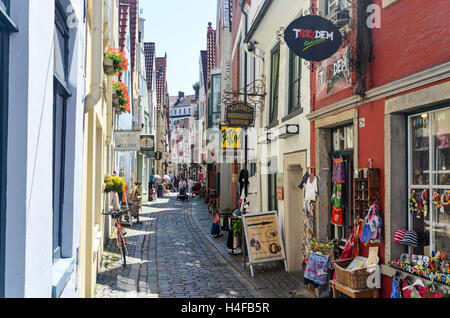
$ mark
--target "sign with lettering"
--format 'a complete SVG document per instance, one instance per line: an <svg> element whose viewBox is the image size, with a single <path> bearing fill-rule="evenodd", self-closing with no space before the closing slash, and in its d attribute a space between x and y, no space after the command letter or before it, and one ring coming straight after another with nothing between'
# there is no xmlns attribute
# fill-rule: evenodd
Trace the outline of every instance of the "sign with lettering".
<svg viewBox="0 0 450 318"><path fill-rule="evenodd" d="M284 36L287 45L295 54L308 61L321 61L328 58L338 51L342 43L342 36L338 28L330 21L320 16L307 15L299 18L290 23L288 27L285 29Z"/></svg>
<svg viewBox="0 0 450 318"><path fill-rule="evenodd" d="M229 127L253 127L255 120L255 111L253 107L243 102L237 102L226 107L225 121Z"/></svg>
<svg viewBox="0 0 450 318"><path fill-rule="evenodd" d="M280 229L278 224L277 211L269 211L271 212L252 213L243 215L243 225L250 264L272 261L285 260L285 255L284 246L281 238Z"/></svg>
<svg viewBox="0 0 450 318"><path fill-rule="evenodd" d="M332 57L323 61L318 68L316 80L317 94L317 100L320 100L342 90L351 86L351 75L349 63L348 50L348 46L338 52Z"/></svg>
<svg viewBox="0 0 450 318"><path fill-rule="evenodd" d="M222 149L238 149L242 148L242 147L243 141L242 143L243 137L242 128L238 128L223 126L221 126L222 138Z"/></svg>
<svg viewBox="0 0 450 318"><path fill-rule="evenodd" d="M138 131L115 131L115 150L119 152L122 151L140 151L140 134L142 134Z"/></svg>

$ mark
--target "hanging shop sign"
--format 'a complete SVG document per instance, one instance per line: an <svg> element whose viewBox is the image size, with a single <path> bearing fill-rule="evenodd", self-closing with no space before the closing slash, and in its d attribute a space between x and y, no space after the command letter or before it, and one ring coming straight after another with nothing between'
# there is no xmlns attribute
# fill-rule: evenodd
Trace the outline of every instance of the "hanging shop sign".
<svg viewBox="0 0 450 318"><path fill-rule="evenodd" d="M121 152L122 151L140 151L140 132L138 131L115 131L115 151Z"/></svg>
<svg viewBox="0 0 450 318"><path fill-rule="evenodd" d="M269 211L271 212L254 213L243 215L243 223L252 276L253 276L253 264L265 262L284 260L286 269L287 272L287 267L284 246L280 234L280 229L278 223L276 211Z"/></svg>
<svg viewBox="0 0 450 318"><path fill-rule="evenodd" d="M225 120L226 124L230 127L253 127L255 122L255 109L251 106L246 103L242 102L238 102L227 106L225 114Z"/></svg>
<svg viewBox="0 0 450 318"><path fill-rule="evenodd" d="M148 151L153 151L155 150L154 141L155 137L152 135L141 135L140 138L140 144L141 152Z"/></svg>
<svg viewBox="0 0 450 318"><path fill-rule="evenodd" d="M338 28L330 21L320 16L314 15L307 15L299 18L290 23L288 27L285 29L284 38L289 48L297 55L306 60L318 62L327 59L337 52L342 43L342 36Z"/></svg>
<svg viewBox="0 0 450 318"><path fill-rule="evenodd" d="M317 99L320 100L342 90L351 86L351 76L348 50L348 46L338 52L332 57L322 62L318 69L316 79L317 95Z"/></svg>
<svg viewBox="0 0 450 318"><path fill-rule="evenodd" d="M221 126L222 138L222 149L238 149L242 148L243 141L243 137L242 128L238 128L225 126Z"/></svg>

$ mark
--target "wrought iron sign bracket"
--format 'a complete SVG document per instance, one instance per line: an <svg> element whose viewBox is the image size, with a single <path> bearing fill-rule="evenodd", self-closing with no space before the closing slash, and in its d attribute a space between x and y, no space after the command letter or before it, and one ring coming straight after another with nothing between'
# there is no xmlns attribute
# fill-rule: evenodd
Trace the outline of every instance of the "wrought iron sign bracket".
<svg viewBox="0 0 450 318"><path fill-rule="evenodd" d="M222 101L225 105L229 105L238 100L240 96L245 96L247 104L261 110L265 109L264 108L264 102L266 94L265 87L265 82L262 80L256 80L244 87L236 91L225 91Z"/></svg>

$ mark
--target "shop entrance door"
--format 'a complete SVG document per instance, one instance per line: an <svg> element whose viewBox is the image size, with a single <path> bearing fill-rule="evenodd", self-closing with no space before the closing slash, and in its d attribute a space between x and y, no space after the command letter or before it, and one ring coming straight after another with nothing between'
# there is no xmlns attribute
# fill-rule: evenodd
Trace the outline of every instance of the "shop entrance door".
<svg viewBox="0 0 450 318"><path fill-rule="evenodd" d="M342 243L346 241L352 229L354 220L353 197L353 186L354 164L353 137L353 125L351 124L346 126L338 127L332 131L332 136L333 140L332 147L332 153L331 161L335 158L342 158L344 162L344 170L345 180L342 186L342 202L341 200L343 225L341 226L331 225L331 237L337 239ZM333 167L332 162L330 167ZM330 173L330 178L333 176Z"/></svg>

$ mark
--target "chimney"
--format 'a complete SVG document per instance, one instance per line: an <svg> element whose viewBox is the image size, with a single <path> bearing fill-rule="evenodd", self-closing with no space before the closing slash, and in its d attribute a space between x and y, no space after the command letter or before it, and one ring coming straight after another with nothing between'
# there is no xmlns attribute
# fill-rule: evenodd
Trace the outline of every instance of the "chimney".
<svg viewBox="0 0 450 318"><path fill-rule="evenodd" d="M181 100L182 100L183 97L184 99L184 92L180 92L180 90L178 94L178 99Z"/></svg>

